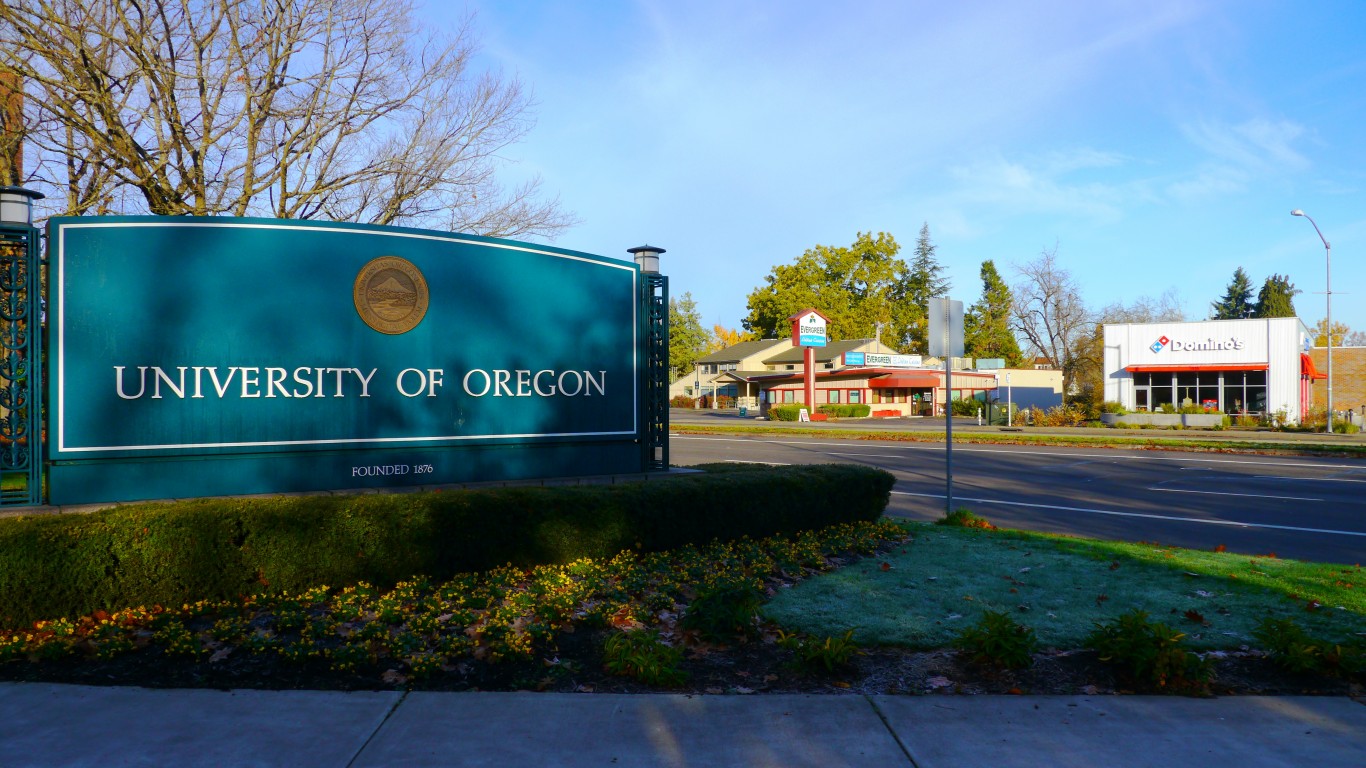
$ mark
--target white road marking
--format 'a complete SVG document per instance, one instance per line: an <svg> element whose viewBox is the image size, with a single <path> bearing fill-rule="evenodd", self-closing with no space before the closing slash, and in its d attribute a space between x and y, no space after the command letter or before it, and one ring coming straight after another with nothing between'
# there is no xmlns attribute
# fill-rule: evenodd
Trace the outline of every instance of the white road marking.
<svg viewBox="0 0 1366 768"><path fill-rule="evenodd" d="M1255 454L1246 454L1244 459L1192 458L1189 454L1167 455L1157 452L1131 448L1117 448L1114 453L1092 454L1029 450L1027 455L1040 456L1056 456L1072 458L1090 458L1116 461L1120 460L1139 461L1176 461L1192 463L1225 464L1296 467L1322 469L1364 469L1366 463L1348 464L1322 464L1287 461L1256 461L1261 457ZM772 444L777 445L828 447L848 447L848 441L835 443L812 441L776 440L748 438L710 437L670 434L681 440L711 441ZM946 449L941 445L880 445L881 448L908 451L929 451L942 452ZM1013 450L970 447L955 442L954 451L961 452L1019 454L1021 450ZM1142 450L1143 456L1125 452Z"/></svg>
<svg viewBox="0 0 1366 768"><path fill-rule="evenodd" d="M1366 479L1328 478L1300 477L1259 475L1253 475L1253 479L1266 479L1307 482L1329 482L1352 483L1366 483Z"/></svg>
<svg viewBox="0 0 1366 768"><path fill-rule="evenodd" d="M1324 501L1320 498L1298 497L1243 493L1224 492L1163 488L1154 486L1147 489L1151 491L1172 492L1211 495L1243 497L1284 500L1317 501Z"/></svg>
<svg viewBox="0 0 1366 768"><path fill-rule="evenodd" d="M955 495L955 501L963 501L988 504L993 504L1126 517L1142 518L1245 528L1257 528L1366 537L1366 532L1311 528L1258 523L1250 523L1222 520L1216 520L1098 509L976 498L962 497ZM944 494L917 493L892 490L891 494L940 499L944 498Z"/></svg>

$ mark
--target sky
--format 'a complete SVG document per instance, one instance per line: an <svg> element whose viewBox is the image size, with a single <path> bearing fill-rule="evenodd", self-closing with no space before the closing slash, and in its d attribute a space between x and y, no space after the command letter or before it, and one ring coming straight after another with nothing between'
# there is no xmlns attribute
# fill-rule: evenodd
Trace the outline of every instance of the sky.
<svg viewBox="0 0 1366 768"><path fill-rule="evenodd" d="M453 28L470 13L480 47L475 66L520 79L534 93L536 127L505 153L508 184L536 175L581 222L552 241L557 246L625 259L628 247L649 244L667 249L661 260L673 296L691 293L706 325L741 326L748 296L772 270L817 245L850 245L860 232L890 232L909 262L921 226L927 223L954 297L969 305L981 296L980 264L990 258L1008 282L1018 282L1016 268L1052 250L1094 309L1174 292L1189 320L1205 319L1241 266L1257 289L1270 274L1285 274L1301 292L1294 305L1310 326L1324 316L1328 259L1313 225L1289 211L1308 212L1331 244L1332 319L1366 331L1366 4L1355 0L1278 1L1120 0L940 3L922 2L686 1L419 0L417 16L434 29Z"/></svg>

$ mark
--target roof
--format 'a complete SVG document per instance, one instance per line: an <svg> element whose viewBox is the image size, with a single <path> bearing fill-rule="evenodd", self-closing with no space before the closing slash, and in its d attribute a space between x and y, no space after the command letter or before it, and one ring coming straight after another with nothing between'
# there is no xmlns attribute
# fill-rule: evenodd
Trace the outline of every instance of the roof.
<svg viewBox="0 0 1366 768"><path fill-rule="evenodd" d="M743 342L707 355L697 359L696 363L709 363L736 362L775 346L789 343L790 339L766 339L760 340Z"/></svg>
<svg viewBox="0 0 1366 768"><path fill-rule="evenodd" d="M1264 363L1214 363L1210 364L1173 364L1133 365L1127 366L1125 370L1132 372L1201 372L1230 371L1263 371L1268 370L1268 364Z"/></svg>
<svg viewBox="0 0 1366 768"><path fill-rule="evenodd" d="M814 347L815 359L822 362L834 360L847 352L873 342L873 339L855 339L829 342L825 347ZM801 363L804 359L804 347L794 347L762 361L766 364L780 364Z"/></svg>

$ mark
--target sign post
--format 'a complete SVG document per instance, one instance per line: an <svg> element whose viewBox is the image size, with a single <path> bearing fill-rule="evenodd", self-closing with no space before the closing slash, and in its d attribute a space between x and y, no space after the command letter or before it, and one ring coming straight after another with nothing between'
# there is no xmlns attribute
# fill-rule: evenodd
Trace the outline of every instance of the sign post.
<svg viewBox="0 0 1366 768"><path fill-rule="evenodd" d="M964 355L964 327L962 302L946 298L930 298L927 312L929 355L943 357L945 372L945 395L944 402L946 426L946 515L953 513L952 464L952 390L951 381L952 359Z"/></svg>
<svg viewBox="0 0 1366 768"><path fill-rule="evenodd" d="M814 377L815 369L814 348L827 346L827 335L828 318L816 309L806 309L793 315L789 319L792 324L792 342L803 349L805 402L810 412L814 413L816 408L814 390Z"/></svg>

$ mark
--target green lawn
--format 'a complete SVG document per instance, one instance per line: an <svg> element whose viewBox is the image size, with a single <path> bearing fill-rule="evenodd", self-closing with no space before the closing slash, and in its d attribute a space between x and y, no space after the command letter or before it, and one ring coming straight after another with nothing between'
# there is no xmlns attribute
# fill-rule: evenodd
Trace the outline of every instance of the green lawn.
<svg viewBox="0 0 1366 768"><path fill-rule="evenodd" d="M907 522L914 538L885 558L864 561L808 580L781 592L763 609L766 616L785 626L817 635L837 635L853 627L859 643L941 649L988 610L1008 611L1020 622L1035 629L1043 646L1078 648L1097 622L1108 621L1135 606L1186 634L1192 647L1228 649L1255 643L1251 632L1264 617L1293 618L1311 634L1336 641L1366 632L1366 576L1359 566L1321 564L1139 544L1091 540L1018 531L988 531Z"/></svg>

